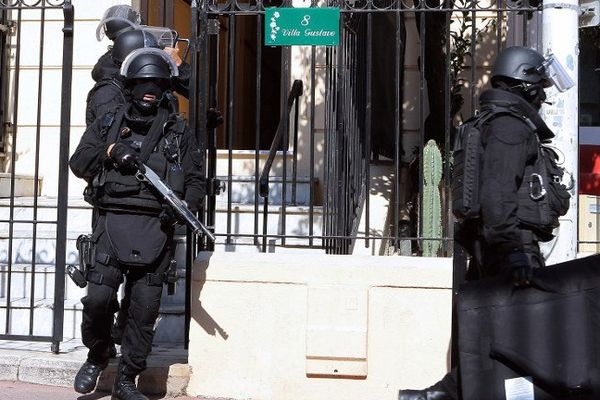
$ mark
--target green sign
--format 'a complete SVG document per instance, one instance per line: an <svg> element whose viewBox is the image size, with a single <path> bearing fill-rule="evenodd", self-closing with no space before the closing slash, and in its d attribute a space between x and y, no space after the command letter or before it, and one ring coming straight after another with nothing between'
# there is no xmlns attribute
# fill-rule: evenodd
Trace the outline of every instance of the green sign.
<svg viewBox="0 0 600 400"><path fill-rule="evenodd" d="M265 45L273 46L294 45L317 45L334 46L339 44L339 23L340 13L339 8L267 8L265 11Z"/></svg>

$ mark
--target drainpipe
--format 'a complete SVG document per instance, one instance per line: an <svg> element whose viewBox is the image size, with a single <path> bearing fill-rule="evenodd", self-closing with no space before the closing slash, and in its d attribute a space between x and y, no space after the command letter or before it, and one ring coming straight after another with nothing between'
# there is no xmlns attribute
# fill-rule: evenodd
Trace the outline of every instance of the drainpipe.
<svg viewBox="0 0 600 400"><path fill-rule="evenodd" d="M563 167L576 179L578 175L579 113L578 92L579 20L580 8L578 0L544 0L543 5L543 48L544 54L551 52L555 55L565 68L575 83L574 87L562 94L552 87L547 91L548 99L553 105L544 105L541 111L543 119L556 135L552 145L559 150L559 154L564 157ZM574 259L577 254L578 220L578 200L577 187L576 183L571 191L570 207L567 214L560 219L560 227L556 230L557 239L543 246L544 255L549 253L547 265Z"/></svg>

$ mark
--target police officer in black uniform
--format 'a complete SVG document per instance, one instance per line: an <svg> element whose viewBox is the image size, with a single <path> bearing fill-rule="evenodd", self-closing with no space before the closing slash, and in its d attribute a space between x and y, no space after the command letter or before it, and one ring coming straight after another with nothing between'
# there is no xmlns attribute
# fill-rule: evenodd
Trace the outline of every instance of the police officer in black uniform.
<svg viewBox="0 0 600 400"><path fill-rule="evenodd" d="M159 43L151 34L146 32L141 24L141 19L138 12L128 5L117 5L107 9L97 29L97 39L101 40L105 36L114 42L113 46L108 49L106 53L101 56L92 70L92 77L96 83L88 95L86 113L86 126L90 125L97 117L103 115L125 101L122 80L119 74L121 64L126 56L132 51L141 47L159 47ZM189 97L189 81L191 73L191 66L179 57L177 48L165 47L164 49L173 59L178 68L179 73L172 81L172 89L185 97Z"/></svg>
<svg viewBox="0 0 600 400"><path fill-rule="evenodd" d="M87 360L76 375L74 387L78 393L89 393L94 389L100 372L107 366L111 341L111 328L114 313L118 310L117 291L125 276L131 289L128 319L122 340L121 357L113 390L113 400L142 400L147 398L138 391L135 382L136 376L146 368L146 359L151 350L155 322L157 318L165 275L173 257L173 212L150 187L136 178L138 162L145 163L167 182L186 202L193 212L199 208L205 195L205 182L201 172L202 154L194 136L183 119L173 114L167 99L171 78L177 75L177 68L172 59L162 50L146 48L135 50L121 67L121 73L132 98L114 112L98 118L85 132L79 145L70 160L70 168L76 176L93 182L92 201L98 212L92 235L94 245L93 266L87 273L88 293L83 299L82 340L89 349Z"/></svg>
<svg viewBox="0 0 600 400"><path fill-rule="evenodd" d="M89 127L96 117L103 115L107 112L112 110L115 106L123 103L122 82L120 78L119 71L120 64L112 58L112 45L98 60L92 71L92 77L96 83L88 95L86 113L86 126ZM98 41L102 40L105 36L110 40L114 41L123 33L137 29L141 23L141 19L140 14L129 5L115 5L106 10L96 30L96 36ZM124 48L123 43L120 47Z"/></svg>
<svg viewBox="0 0 600 400"><path fill-rule="evenodd" d="M555 159L556 153L540 153L541 144L549 141L555 136L537 113L546 99L545 88L557 84L558 90L569 88L561 88L551 67L555 60L548 60L536 51L528 48L515 46L506 49L497 58L492 71L492 89L487 90L480 96L480 115L490 115L481 128L481 138L483 152L480 173L480 218L464 221L454 237L468 252L471 257L466 279L473 280L507 271L511 274L514 286L527 286L532 276L532 269L545 266L538 243L553 239L553 229L558 226L558 216L566 214L570 196L565 186L555 181L550 165L547 171L538 171L540 157ZM400 390L399 400L455 400L460 398L457 368L453 368L441 381L424 390Z"/></svg>

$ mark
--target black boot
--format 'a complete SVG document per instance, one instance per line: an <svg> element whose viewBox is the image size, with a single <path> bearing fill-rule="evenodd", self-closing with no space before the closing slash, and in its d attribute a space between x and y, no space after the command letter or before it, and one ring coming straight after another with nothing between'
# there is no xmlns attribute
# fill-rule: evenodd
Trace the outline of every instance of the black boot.
<svg viewBox="0 0 600 400"><path fill-rule="evenodd" d="M399 390L399 400L453 400L446 391L431 389L426 389L422 390Z"/></svg>
<svg viewBox="0 0 600 400"><path fill-rule="evenodd" d="M97 383L98 378L101 371L106 368L106 364L101 365L97 365L86 361L79 370L75 377L74 384L74 390L79 393L84 394L91 392L95 387Z"/></svg>
<svg viewBox="0 0 600 400"><path fill-rule="evenodd" d="M123 368L120 365L118 372L113 388L111 400L150 400L139 391L136 386L135 381L135 376L126 375Z"/></svg>

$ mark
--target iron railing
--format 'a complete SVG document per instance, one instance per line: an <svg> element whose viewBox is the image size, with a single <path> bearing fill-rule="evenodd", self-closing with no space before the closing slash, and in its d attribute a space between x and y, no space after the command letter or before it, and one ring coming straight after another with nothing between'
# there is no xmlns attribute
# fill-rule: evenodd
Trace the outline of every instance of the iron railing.
<svg viewBox="0 0 600 400"><path fill-rule="evenodd" d="M295 80L287 97L286 107L278 125L274 138L270 147L268 156L259 179L258 190L259 194L263 199L263 232L262 251L266 253L267 243L269 195L269 177L277 151L283 146L283 167L282 194L286 194L287 185L286 184L287 171L286 167L287 163L287 155L289 147L288 135L284 134L291 112L292 108L295 104L293 136L294 148L292 158L292 177L291 200L292 205L296 203L297 180L298 148L298 115L299 109L298 98L302 95L303 85L301 80ZM284 200L281 207L281 231L286 232L286 202ZM285 236L282 239L282 245L285 245ZM231 195L227 200L231 203Z"/></svg>
<svg viewBox="0 0 600 400"><path fill-rule="evenodd" d="M9 197L1 203L0 230L8 234L2 238L2 270L0 274L3 280L1 309L3 326L0 330L0 339L52 342L52 351L59 352L59 344L63 337L65 275L67 228L68 172L73 46L73 30L74 10L70 0L43 0L33 2L22 0L0 1L0 13L5 25L9 24L12 28L0 31L2 50L1 60L3 71L0 83L0 92L11 91L10 101L3 105L2 110L11 110L1 114L1 133L4 139L3 143L11 143L2 171L6 171L10 179ZM51 103L45 102L48 78L47 43L57 40L45 38L48 14L53 12L53 19L62 8L63 18L63 37L62 58L59 66L62 72L60 97L59 101L60 107L60 121L54 123L43 109ZM39 335L41 321L35 319L37 304L44 296L36 291L36 281L46 279L39 271L41 251L38 247L38 234L41 226L55 226L51 239L55 246L54 260L50 261L53 268L54 281L52 295L52 333ZM16 186L19 165L18 148L21 137L30 139L33 143L33 192L20 204L16 204L17 193ZM48 204L40 204L42 170L41 163L43 153L48 160L48 154L58 154L58 177L56 181L56 199ZM25 45L23 36L25 12L28 20L39 20L39 46ZM16 247L16 228L25 232L29 226L31 254L21 254ZM42 131L54 128L59 136L57 149L43 148ZM28 272L26 293L14 294L16 273ZM15 323L16 313L27 313L26 333L13 333L24 326ZM54 218L48 216L48 210L55 210ZM13 51L11 62L7 56L7 51ZM17 262L23 271L15 271ZM21 102L25 97L28 101L24 106ZM21 79L21 74L27 74L26 80ZM32 81L34 86L37 90L31 91ZM51 132L44 132L44 136L51 135ZM8 68L11 73L5 74Z"/></svg>
<svg viewBox="0 0 600 400"><path fill-rule="evenodd" d="M437 241L443 243L436 255L452 255L452 220L450 210L450 154L454 127L474 113L491 60L504 46L515 45L539 47L538 22L542 7L527 2L468 0L425 0L421 2L388 0L329 1L324 6L340 8L340 45L335 47L280 48L277 58L266 53L274 49L262 45L265 7L291 7L291 1L279 2L193 1L195 36L195 93L196 130L207 146L207 179L227 181L227 193L219 195L214 189L209 196L205 212L208 225L213 226L220 245L229 250L246 245L268 252L266 244L320 248L335 254L351 253L360 244L369 247L380 241L378 254L421 254L424 241ZM265 110L283 116L291 79L296 78L292 66L299 64L308 72L305 76L306 93L294 118L301 116L302 133L297 136L290 130L291 120L283 119L283 140L293 140L293 155L290 160L287 146L277 150L267 200L260 211L261 177L265 156L273 158L264 145L267 130L273 136L278 128L265 129ZM434 139L443 155L443 180L440 185L444 231L441 236L427 236L423 224L422 161L424 144ZM226 116L224 127L206 133L199 119L208 107L219 107ZM371 198L379 194L389 201L388 221L374 221ZM265 98L265 85L272 82L277 79L280 99ZM253 124L246 124L241 116L252 102ZM304 201L298 201L303 174L308 176ZM265 64L279 66L279 76L265 75ZM274 220L278 214L278 226L260 229L259 221ZM289 221L296 211L306 216L292 228ZM254 137L253 145L239 146L239 137ZM415 23L418 38L409 38L407 26ZM245 176L239 176L239 159L245 157ZM373 168L384 165L385 175L372 175ZM254 223L241 223L245 213L253 215ZM294 173L287 177L290 161ZM251 49L250 56L242 51L242 47ZM239 194L247 190L246 198Z"/></svg>

